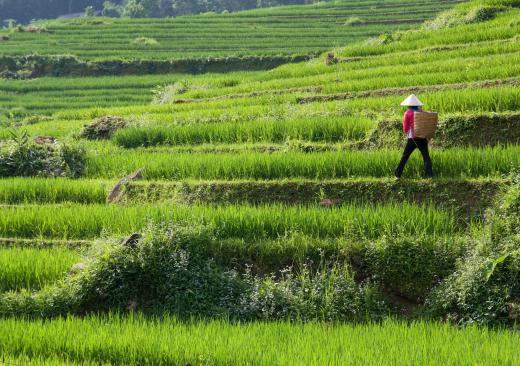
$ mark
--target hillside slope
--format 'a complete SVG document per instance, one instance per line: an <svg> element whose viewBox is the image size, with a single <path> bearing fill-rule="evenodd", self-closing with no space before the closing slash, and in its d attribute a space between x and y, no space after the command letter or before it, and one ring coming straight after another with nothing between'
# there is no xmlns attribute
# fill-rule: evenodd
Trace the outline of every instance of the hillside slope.
<svg viewBox="0 0 520 366"><path fill-rule="evenodd" d="M438 12L453 6L459 0L444 0L440 2L432 2L428 0L410 0L405 2L390 0L379 1L367 0L353 2L344 0L310 5L280 7L225 14L215 14L179 17L167 19L124 19L92 18L39 22L31 28L22 28L6 33L7 38L0 42L0 69L15 71L25 70L33 76L50 75L108 75L146 73L221 71L271 68L285 62L303 59L338 46L350 43L396 29L410 29L435 16ZM72 55L78 58L47 58L48 56ZM37 54L29 60L23 57ZM226 59L220 61L210 59Z"/></svg>
<svg viewBox="0 0 520 366"><path fill-rule="evenodd" d="M458 6L417 29L386 34L333 50L335 61L326 65L323 58L264 71L195 75L168 75L160 88L149 89L160 80L155 76L107 78L50 78L10 81L6 100L25 107L29 115L44 112L46 117L19 118L8 128L1 128L0 181L0 271L4 292L0 296L0 324L10 330L0 343L0 349L10 363L32 359L53 365L68 363L237 365L306 364L412 364L453 365L481 363L498 365L517 362L520 303L520 240L518 232L520 213L520 78L520 2L516 0L476 0ZM435 177L424 180L421 156L415 152L400 181L392 176L403 149L402 108L399 103L413 91L425 104L425 109L439 111L440 127L430 144ZM119 87L122 95L135 96L135 102L112 107L106 97L117 98ZM451 324L507 325L508 331L469 326L455 329ZM71 266L79 253L87 253L81 263ZM389 317L403 319L404 325L382 320Z"/></svg>

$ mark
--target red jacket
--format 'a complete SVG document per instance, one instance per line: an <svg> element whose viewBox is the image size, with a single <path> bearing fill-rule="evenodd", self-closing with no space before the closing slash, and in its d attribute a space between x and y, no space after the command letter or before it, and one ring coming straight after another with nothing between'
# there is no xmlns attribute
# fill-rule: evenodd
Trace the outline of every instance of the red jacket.
<svg viewBox="0 0 520 366"><path fill-rule="evenodd" d="M403 126L403 130L407 138L409 138L409 132L411 128L411 132L412 138L415 138L414 131L414 110L407 110L404 115Z"/></svg>

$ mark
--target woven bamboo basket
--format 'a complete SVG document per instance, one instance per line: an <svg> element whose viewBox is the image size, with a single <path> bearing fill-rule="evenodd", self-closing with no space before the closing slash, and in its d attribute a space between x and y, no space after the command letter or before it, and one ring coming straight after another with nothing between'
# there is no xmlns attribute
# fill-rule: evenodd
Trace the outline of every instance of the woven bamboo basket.
<svg viewBox="0 0 520 366"><path fill-rule="evenodd" d="M414 133L415 137L419 138L430 139L434 137L438 124L438 114L433 112L414 112Z"/></svg>

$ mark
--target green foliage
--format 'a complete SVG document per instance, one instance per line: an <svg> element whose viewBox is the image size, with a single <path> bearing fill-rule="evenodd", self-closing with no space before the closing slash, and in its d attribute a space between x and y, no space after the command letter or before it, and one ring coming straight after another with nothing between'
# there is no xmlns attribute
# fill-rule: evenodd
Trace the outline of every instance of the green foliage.
<svg viewBox="0 0 520 366"><path fill-rule="evenodd" d="M109 1L105 1L103 4L102 16L107 17L118 18L122 16L124 9L124 7L113 2Z"/></svg>
<svg viewBox="0 0 520 366"><path fill-rule="evenodd" d="M436 207L446 209L454 209L456 219L462 221L483 216L485 209L491 206L503 182L501 179L458 180L454 179L442 180L438 179L433 182L412 180L403 182L397 182L391 179L363 178L365 179L331 180L319 181L300 179L289 179L266 181L194 181L172 182L131 182L125 185L125 193L120 202L124 202L128 204L162 202L170 202L178 204L264 204L272 203L299 204L317 204L328 198L337 199L339 203L348 204L369 202L375 204L394 202L425 202Z"/></svg>
<svg viewBox="0 0 520 366"><path fill-rule="evenodd" d="M488 114L456 115L448 116L445 120L441 121L435 140L436 144L444 147L461 146L485 146L501 144L512 144L516 145L520 144L520 115L516 113L507 113L505 114Z"/></svg>
<svg viewBox="0 0 520 366"><path fill-rule="evenodd" d="M52 19L64 14L75 13L83 13L87 7L91 6L97 9L100 8L104 0L75 0L71 2L67 0L27 0L23 2L19 2L18 0L2 0L0 3L0 20L13 20L21 22L28 22L34 19L44 19L48 18Z"/></svg>
<svg viewBox="0 0 520 366"><path fill-rule="evenodd" d="M150 16L150 14L149 13L140 0L128 0L126 4L123 9L122 15L125 17L138 18L144 18Z"/></svg>
<svg viewBox="0 0 520 366"><path fill-rule="evenodd" d="M148 220L184 223L171 227L149 228L145 239L134 248L107 244L98 248L84 266L58 285L44 287L37 295L23 290L2 295L0 305L4 314L46 316L109 309L138 308L163 314L164 308L187 317L199 315L240 319L360 320L380 316L383 308L376 287L383 288L390 299L403 297L420 304L440 282L426 305L438 315L461 323L512 324L519 317L518 195L512 188L496 211L485 215L487 226L476 231L484 201L489 203L497 189L480 188L483 176L501 182L503 173L520 164L516 126L520 95L518 87L518 9L501 10L519 0L468 2L457 7L456 28L406 30L453 3L415 2L355 3L333 2L311 6L163 19L80 19L53 21L18 28L2 46L0 68L6 76L24 79L47 75L115 75L145 73L228 71L239 68L249 71L224 74L94 78L52 78L2 81L1 112L9 127L24 123L29 135L4 146L6 151L17 144L31 144L29 136L55 135L66 141L94 118L110 115L146 122L114 134L116 142L135 151L124 150L106 141L84 141L90 155L58 146L54 150L64 176L87 167L88 176L115 180L143 166L145 178L168 181L126 185L124 191L135 196L119 205L104 205L105 183L10 179L0 183L0 202L18 206L4 207L0 220L0 235L4 244L54 243L49 238L118 238L141 229ZM432 154L437 175L450 180L386 182L401 155L401 99L413 91L444 119ZM322 59L280 67L269 72L252 72L259 67L270 68L297 55L309 55L338 44L382 33L376 41L358 43L333 51L338 62L327 67ZM419 155L412 158L406 176L417 178L422 167ZM154 1L130 1L147 13L157 10ZM131 43L137 36L161 41L152 47ZM385 120L366 143L357 143L381 118ZM32 267L21 267L8 284L31 274ZM365 26L340 26L349 17L363 19ZM185 1L175 11L187 12L199 2ZM57 42L52 52L74 56L49 56L49 42ZM186 178L213 179L208 182L178 182ZM278 203L306 203L310 206L286 206ZM338 183L355 183L355 188L347 189ZM9 130L2 128L0 137L9 138ZM477 178L472 186L460 178ZM150 90L158 85L155 103ZM22 56L40 50L46 55ZM322 179L339 179L334 186ZM54 115L51 120L31 116ZM404 31L392 33L398 24ZM352 151L369 147L376 151ZM108 363L124 363L107 357Z"/></svg>
<svg viewBox="0 0 520 366"><path fill-rule="evenodd" d="M489 214L489 227L472 252L459 265L456 272L447 279L436 292L432 299L434 314L446 316L460 323L468 323L491 324L502 323L514 325L518 319L518 305L520 301L520 236L518 230L520 226L520 180L517 172L513 177L513 185L498 203L496 209Z"/></svg>
<svg viewBox="0 0 520 366"><path fill-rule="evenodd" d="M453 9L441 13L438 17L431 21L427 21L424 25L425 29L433 30L445 28L449 28L465 24L478 23L484 22L492 19L499 13L508 10L509 3L506 1L497 1L493 3L493 1L475 1L468 4L463 4L458 6Z"/></svg>
<svg viewBox="0 0 520 366"><path fill-rule="evenodd" d="M87 6L85 9L85 17L94 17L95 15L95 10L93 6Z"/></svg>
<svg viewBox="0 0 520 366"><path fill-rule="evenodd" d="M83 269L71 275L53 289L48 289L29 298L23 293L17 296L7 295L0 298L0 315L12 315L11 310L14 306L29 316L53 316L70 312L99 311L111 309L124 309L128 306L138 307L144 311L156 310L188 318L192 316L215 317L227 317L246 320L260 319L267 320L282 319L305 320L339 320L360 321L370 318L374 319L386 315L387 309L374 288L367 284L361 286L356 284L350 270L343 266L324 268L316 272L304 267L296 274L288 270L278 275L259 277L247 272L242 274L230 268L222 267L204 254L204 247L215 246L216 235L212 228L201 225L190 225L166 224L146 227L138 244L125 246L102 246L86 263ZM26 303L29 307L22 306L22 302Z"/></svg>
<svg viewBox="0 0 520 366"><path fill-rule="evenodd" d="M61 145L59 150L60 154L60 157L63 162L65 168L64 175L71 178L77 178L81 177L84 173L87 167L86 165L87 161L86 156L87 156L85 148L81 146L65 145Z"/></svg>
<svg viewBox="0 0 520 366"><path fill-rule="evenodd" d="M456 239L436 239L430 236L423 236L409 237L402 236L398 237L383 237L367 247L366 252L365 264L367 268L367 272L387 288L412 301L422 301L438 283L454 271L457 259L461 257L465 244L461 241L457 242Z"/></svg>
<svg viewBox="0 0 520 366"><path fill-rule="evenodd" d="M0 177L29 176L42 176L55 177L59 176L78 177L84 173L86 153L81 147L77 147L60 144L37 144L30 140L25 130L20 133L12 131L12 143L2 147L0 154Z"/></svg>

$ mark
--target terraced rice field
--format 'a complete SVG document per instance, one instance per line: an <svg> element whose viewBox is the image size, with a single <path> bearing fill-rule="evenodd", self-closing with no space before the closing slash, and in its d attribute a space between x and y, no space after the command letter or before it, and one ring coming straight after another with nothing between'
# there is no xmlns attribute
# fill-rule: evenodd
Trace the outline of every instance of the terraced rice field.
<svg viewBox="0 0 520 366"><path fill-rule="evenodd" d="M108 19L49 21L43 23L48 31L40 34L14 33L10 41L1 44L2 55L23 55L33 53L57 55L72 54L88 60L105 59L137 59L147 60L192 59L212 57L286 55L306 55L319 53L341 45L381 34L396 28L409 29L458 2L454 0L435 2L427 0L403 1L335 1L306 6L293 6L263 9L227 14L214 14L178 17L173 19L124 20ZM133 42L137 37L148 37L158 41L157 45L140 45ZM345 25L353 17L359 18L361 24Z"/></svg>
<svg viewBox="0 0 520 366"><path fill-rule="evenodd" d="M89 78L43 78L35 80L0 81L0 107L4 108L5 127L0 128L0 138L8 140L13 128L31 136L55 136L60 143L80 145L86 150L85 170L80 178L11 177L0 180L0 291L36 291L62 279L90 246L96 248L100 241L115 245L152 222L211 226L213 245L202 249L217 260L260 271L278 271L307 259L333 258L343 260L368 279L382 280L392 304L411 312L424 303L424 293L402 282L421 277L430 266L442 268L426 280L428 291L455 268L455 263L475 243L463 240L483 230L485 213L510 181L510 172L520 166L520 125L519 8L502 11L486 21L447 29L406 31L385 42L364 39L400 24L405 29L431 16L443 6L422 2L416 11L402 12L408 5L398 2L363 2L322 3L306 7L289 7L274 18L269 10L153 21L110 20L107 24L48 23L49 34L17 34L0 47L7 54L25 54L28 49L49 51L53 41L60 44L51 52L63 53L62 44L71 43L70 51L86 59L113 57L176 58L182 49L184 57L240 55L304 54L333 48L339 62L326 66L322 57L304 63L290 64L266 71L195 75L182 74ZM518 332L474 327L458 329L445 324L387 322L355 325L319 323L263 322L236 324L231 321L162 319L119 315L103 317L71 317L45 322L8 318L0 320L0 362L42 365L81 364L195 364L199 365L348 364L512 365L517 364ZM426 103L425 109L439 111L441 124L431 144L435 178L423 179L420 155L415 152L401 181L393 181L393 171L400 157L403 140L400 124L404 110L398 104L413 91ZM88 140L79 136L84 125L106 115L122 116L129 124L107 140ZM127 49L132 35L122 29L130 24L161 41L156 50ZM110 203L106 198L118 180L142 167L142 180L126 183L117 199ZM359 34L339 24L348 16L368 17L374 15ZM207 48L208 39L196 38L218 25L222 31L212 50ZM263 30L263 41L253 44L253 32L234 38L240 27ZM287 31L301 38L282 50L279 36ZM86 43L108 29L113 33L94 47ZM156 85L174 85L163 92L152 104ZM408 247L396 238L417 238L416 246ZM188 24L200 26L200 31L184 34ZM391 309L392 316L402 316L401 310ZM223 23L238 22L234 30ZM411 256L419 261L404 266Z"/></svg>

